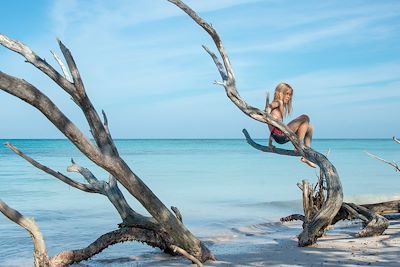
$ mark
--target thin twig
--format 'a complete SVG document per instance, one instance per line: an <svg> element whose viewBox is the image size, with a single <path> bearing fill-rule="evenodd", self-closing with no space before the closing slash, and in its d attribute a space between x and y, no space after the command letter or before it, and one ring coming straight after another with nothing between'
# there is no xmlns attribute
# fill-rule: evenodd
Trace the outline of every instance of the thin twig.
<svg viewBox="0 0 400 267"><path fill-rule="evenodd" d="M65 66L61 60L57 55L55 52L51 51L50 51L52 54L54 58L58 64L61 68L65 78L69 81L72 82L72 79Z"/></svg>
<svg viewBox="0 0 400 267"><path fill-rule="evenodd" d="M385 163L388 164L394 168L397 173L398 171L399 173L400 169L399 165L395 162L390 162L377 156L366 151L364 152L369 156Z"/></svg>
<svg viewBox="0 0 400 267"><path fill-rule="evenodd" d="M215 53L212 52L209 48L204 45L201 46L205 49L205 50L212 58L214 62L217 67L218 71L219 71L221 76L224 82L225 81L227 80L227 76L225 72L223 64L221 63Z"/></svg>
<svg viewBox="0 0 400 267"><path fill-rule="evenodd" d="M11 144L6 142L5 146L28 162L35 167L49 174L67 184L80 190L91 193L99 193L99 192L98 188L90 184L84 184L77 182L70 178L44 165L43 165L30 157L26 155Z"/></svg>
<svg viewBox="0 0 400 267"><path fill-rule="evenodd" d="M268 113L269 115L270 111L269 96L269 92L266 92L266 101L264 111Z"/></svg>

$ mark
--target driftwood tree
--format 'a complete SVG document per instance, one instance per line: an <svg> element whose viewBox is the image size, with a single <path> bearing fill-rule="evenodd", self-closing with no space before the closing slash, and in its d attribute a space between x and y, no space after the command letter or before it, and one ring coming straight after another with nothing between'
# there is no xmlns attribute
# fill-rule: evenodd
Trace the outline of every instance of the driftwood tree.
<svg viewBox="0 0 400 267"><path fill-rule="evenodd" d="M393 201L388 201L379 203L367 204L362 204L361 206L366 208L372 212L383 216L389 219L397 219L399 218L400 208L400 200L391 200ZM394 161L389 161L373 154L366 152L369 156L390 166L397 172L400 172L400 168L398 164L393 160ZM394 136L392 139L396 144L400 144L400 140Z"/></svg>
<svg viewBox="0 0 400 267"><path fill-rule="evenodd" d="M389 226L389 220L394 219L399 219L400 207L400 200L394 200L390 201L382 202L378 203L366 204L357 205L353 203L344 203L338 213L334 218L333 223L335 223L340 220L351 219L360 219L363 223L364 227L356 236L360 237L378 235L382 234ZM383 162L391 166L396 172L400 171L399 165L394 161L391 162L368 152L366 154L375 159ZM393 141L398 144L400 144L400 141L395 137L393 137Z"/></svg>
<svg viewBox="0 0 400 267"><path fill-rule="evenodd" d="M181 254L198 263L214 258L212 254L184 225L178 210L173 208L175 214L168 209L131 169L120 156L109 131L107 118L104 112L102 121L86 93L83 82L75 62L69 50L58 40L59 45L69 70L67 70L59 58L55 57L63 71L62 75L25 45L0 34L0 44L11 51L21 54L27 62L34 66L50 78L60 87L71 96L73 100L82 111L90 127L90 132L96 143L91 142L74 124L47 96L34 86L26 81L12 76L0 71L0 89L26 102L38 110L68 138L71 143L75 146L89 159L104 170L109 176L108 182L97 179L89 170L78 165L72 161L72 165L68 167L68 172L76 172L80 174L86 179L87 183L80 183L64 175L45 166L26 155L10 144L6 144L7 147L36 167L69 185L85 192L102 194L108 198L120 214L122 221L117 230L104 234L86 248L78 250L63 252L52 258L48 257L43 239L38 228L33 221L27 219L4 203L0 201L0 211L13 221L28 230L33 239L35 250L35 266L64 266L87 259L113 244L133 240L143 242L172 254ZM118 187L118 182L122 184L146 209L150 213L151 217L144 216L134 211L128 204Z"/></svg>
<svg viewBox="0 0 400 267"><path fill-rule="evenodd" d="M338 174L335 168L327 158L322 154L308 147L303 146L297 137L287 126L273 118L266 110L269 101L267 96L267 104L264 110L251 106L242 99L237 90L233 69L220 37L215 29L201 18L198 14L180 0L167 0L177 6L208 33L212 39L219 53L222 63L215 53L205 46L203 47L213 60L220 74L222 81L214 82L222 86L225 90L227 96L242 112L253 119L277 128L285 134L294 146L294 150L288 150L260 145L253 140L245 129L243 131L247 141L251 146L260 151L290 156L300 156L318 165L320 169L319 191L314 193L310 185L306 182L299 186L303 192L304 215L292 215L282 219L285 220L299 219L303 220L303 230L298 239L298 246L307 246L316 242L317 238L321 237L329 225L338 220L339 210L343 220L351 216L363 219L367 226L359 235L363 236L382 233L386 229L388 224L386 219L374 213L353 204L343 204L343 197L342 188Z"/></svg>

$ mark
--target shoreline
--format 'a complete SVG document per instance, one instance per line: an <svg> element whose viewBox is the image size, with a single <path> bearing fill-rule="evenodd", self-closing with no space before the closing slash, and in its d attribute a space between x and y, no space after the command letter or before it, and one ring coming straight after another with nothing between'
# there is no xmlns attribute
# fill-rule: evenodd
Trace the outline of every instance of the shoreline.
<svg viewBox="0 0 400 267"><path fill-rule="evenodd" d="M301 248L297 246L296 234L301 232L301 223L287 223L287 229L273 233L266 229L262 229L258 232L244 231L234 238L218 237L214 240L210 247L218 261L204 263L204 266L285 266L289 267L302 266L399 266L398 251L400 251L400 220L394 220L382 236L362 238L355 238L354 236L360 228L360 223L348 222L343 222L329 231L326 236L319 239L313 246ZM151 260L143 257L132 257L130 263L135 262L135 266L197 266L182 258L164 255L160 252L155 254ZM264 235L267 231L269 234Z"/></svg>

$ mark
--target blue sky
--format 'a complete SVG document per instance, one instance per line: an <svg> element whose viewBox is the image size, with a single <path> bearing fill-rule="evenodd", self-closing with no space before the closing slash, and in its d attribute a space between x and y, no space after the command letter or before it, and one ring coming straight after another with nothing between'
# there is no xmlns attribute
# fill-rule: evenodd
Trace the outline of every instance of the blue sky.
<svg viewBox="0 0 400 267"><path fill-rule="evenodd" d="M11 1L2 1L0 21L0 32L29 46L37 53L56 66L49 50L60 54L55 38L60 38L71 50L78 65L89 95L98 111L105 110L108 114L111 131L115 138L242 138L241 129L246 127L254 137L268 137L266 126L247 117L228 100L222 88L213 84L219 75L212 61L200 46L204 44L216 51L208 35L176 7L165 0L138 0L95 1L65 0ZM294 116L308 114L315 129L314 138L389 138L394 135L400 136L399 112L400 108L400 1L318 1L195 0L186 2L217 29L223 41L233 66L240 94L250 105L263 108L266 91L272 92L278 82L285 81L294 87ZM0 138L60 138L64 137L40 113L23 102L0 91L1 123ZM0 70L29 81L51 97L70 118L88 134L88 128L82 115L67 95L39 71L24 62L22 58L0 47Z"/></svg>

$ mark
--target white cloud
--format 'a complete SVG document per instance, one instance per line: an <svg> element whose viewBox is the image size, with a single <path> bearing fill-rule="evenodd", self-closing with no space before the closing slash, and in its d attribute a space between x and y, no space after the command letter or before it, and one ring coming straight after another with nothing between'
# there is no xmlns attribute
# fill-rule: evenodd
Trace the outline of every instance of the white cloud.
<svg viewBox="0 0 400 267"><path fill-rule="evenodd" d="M153 1L141 0L131 1L129 0L107 1L57 0L52 9L52 16L56 26L55 33L66 32L71 25L78 24L83 27L92 27L89 25L94 25L99 29L109 29L115 27L131 27L142 23L165 19L177 16L184 16L183 12L172 4L165 1ZM184 1L197 12L208 12L248 3L257 2L256 0L221 0L217 1L209 0L204 0L200 1Z"/></svg>

